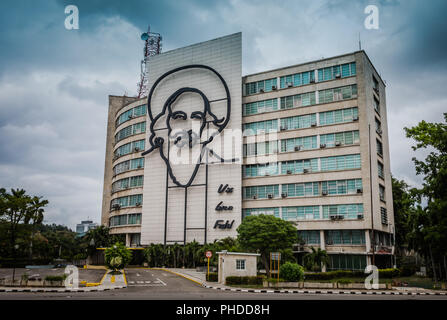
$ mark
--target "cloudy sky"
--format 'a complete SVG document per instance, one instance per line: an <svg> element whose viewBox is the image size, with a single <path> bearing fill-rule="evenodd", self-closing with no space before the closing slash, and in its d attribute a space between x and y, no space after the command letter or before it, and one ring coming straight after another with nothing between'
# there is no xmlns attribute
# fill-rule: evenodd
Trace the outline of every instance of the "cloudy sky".
<svg viewBox="0 0 447 320"><path fill-rule="evenodd" d="M416 125L420 120L441 121L443 112L447 112L446 78L447 72L447 18L447 1L383 0L351 1L338 0L252 1L232 0L224 1L136 0L130 1L108 0L63 1L55 0L27 1L0 1L0 187L26 189L29 194L42 196L50 201L44 222L64 224L72 228L81 220L89 218L99 222L100 218L104 163L108 95L135 95L143 44L139 36L150 24L153 31L162 34L164 51L242 31L243 39L243 75L358 50L359 33L362 45L387 84L387 98L392 174L415 186L421 183L421 178L415 175L412 161L411 141L405 138L402 127ZM365 7L371 3L379 8L379 30L368 30L364 27ZM65 30L65 5L75 4L79 10L79 30Z"/></svg>

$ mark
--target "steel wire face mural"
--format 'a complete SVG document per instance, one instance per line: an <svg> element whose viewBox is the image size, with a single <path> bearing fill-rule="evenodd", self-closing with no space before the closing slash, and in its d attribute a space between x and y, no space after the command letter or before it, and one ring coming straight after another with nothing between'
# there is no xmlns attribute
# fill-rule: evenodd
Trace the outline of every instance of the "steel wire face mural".
<svg viewBox="0 0 447 320"><path fill-rule="evenodd" d="M168 202L170 188L184 188L183 231L183 243L186 244L186 235L188 230L195 229L200 229L204 231L204 241L207 242L208 181L208 158L212 157L218 160L213 163L234 162L239 159L224 160L208 146L226 127L230 120L231 110L231 102L230 91L224 78L213 68L205 65L195 64L175 68L165 73L155 81L148 95L147 105L150 122L149 129L149 145L147 151L143 152L143 156L158 150L159 155L166 166L165 212L164 243L171 242L167 238ZM163 85L163 80L180 72L195 69L208 73L207 78L210 74L218 78L216 92L224 92L224 96L220 96L211 101L202 90L192 87L182 87L177 89L163 101L154 102L154 92ZM188 187L204 186L204 227L187 228L187 217ZM192 161L188 163L186 177L183 171L181 180L175 173L171 148L177 148L173 151L185 150L189 157L193 153ZM181 96L190 96L195 98L199 97L199 103L195 103L188 118L188 113L178 107ZM193 184L201 165L205 165L205 183ZM181 120L189 120L198 124L194 130L188 128L176 131L177 127L190 122ZM221 101L225 103L223 108L218 113L213 109L212 104ZM174 186L168 186L168 175ZM157 104L160 111L155 112ZM220 118L217 114L223 114ZM198 150L195 155L194 150Z"/></svg>
<svg viewBox="0 0 447 320"><path fill-rule="evenodd" d="M212 140L224 130L230 120L231 108L231 101L229 89L223 77L215 70L209 66L196 64L179 67L169 71L164 74L157 79L149 92L147 104L148 110L148 115L151 121L149 129L150 133L149 142L150 146L148 150L142 153L143 156L148 154L158 149L160 156L166 164L169 175L173 183L180 187L186 188L192 185L201 164L205 152L208 151L222 162L226 161L211 150L207 146ZM212 110L210 101L202 91L196 88L184 87L177 90L167 98L161 111L154 116L152 109L152 98L157 87L164 79L173 74L188 69L204 69L213 72L219 79L225 91L226 97L218 100L226 100L226 112L224 117L218 118ZM164 151L163 147L165 143L169 143L162 137L157 136L157 130L155 126L163 116L166 116L166 128L168 131L168 139L172 140L174 145L179 148L189 147L191 150L198 142L200 145L200 153L196 163L194 164L194 169L189 180L185 183L180 182L174 174L172 169L172 165ZM196 93L201 97L203 104L202 108L191 113L190 118L200 121L200 126L198 132L191 130L178 131L173 134L173 129L171 121L179 119L187 120L187 114L183 111L173 111L173 104L185 93ZM202 135L208 123L212 123L216 127L215 131L202 141ZM212 120L206 120L209 116ZM237 159L231 159L232 163Z"/></svg>

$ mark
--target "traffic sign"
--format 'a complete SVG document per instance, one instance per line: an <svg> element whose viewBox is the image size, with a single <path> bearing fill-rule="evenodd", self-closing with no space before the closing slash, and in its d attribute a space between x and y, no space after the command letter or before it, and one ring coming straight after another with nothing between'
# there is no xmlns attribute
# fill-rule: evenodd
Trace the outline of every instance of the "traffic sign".
<svg viewBox="0 0 447 320"><path fill-rule="evenodd" d="M206 251L205 255L208 259L212 257L212 251Z"/></svg>

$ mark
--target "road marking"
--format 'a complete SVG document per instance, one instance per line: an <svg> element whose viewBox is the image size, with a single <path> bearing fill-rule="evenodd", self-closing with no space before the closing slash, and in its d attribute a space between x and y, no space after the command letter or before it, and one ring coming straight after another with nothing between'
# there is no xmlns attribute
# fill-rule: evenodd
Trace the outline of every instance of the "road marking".
<svg viewBox="0 0 447 320"><path fill-rule="evenodd" d="M146 285L147 284L151 283L151 281L145 281Z"/></svg>
<svg viewBox="0 0 447 320"><path fill-rule="evenodd" d="M165 283L161 280L158 278L156 279L165 286L166 286L166 283Z"/></svg>
<svg viewBox="0 0 447 320"><path fill-rule="evenodd" d="M142 276L138 273L136 273L136 276L138 277Z"/></svg>

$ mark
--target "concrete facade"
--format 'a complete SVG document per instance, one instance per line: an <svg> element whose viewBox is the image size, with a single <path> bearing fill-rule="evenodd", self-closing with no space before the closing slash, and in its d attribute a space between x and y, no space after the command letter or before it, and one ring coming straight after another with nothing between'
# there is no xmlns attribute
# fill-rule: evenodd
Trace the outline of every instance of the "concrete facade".
<svg viewBox="0 0 447 320"><path fill-rule="evenodd" d="M363 269L365 264L388 265L392 264L394 224L387 121L385 84L363 50L339 56L249 75L241 77L241 33L166 52L150 59L149 88L163 73L178 67L194 64L208 65L218 71L228 84L232 101L231 118L226 129L242 129L256 122L276 121L277 125L273 133L258 132L254 135L242 137L241 144L245 145L267 141L278 141L275 152L243 156L242 163L209 165L208 178L202 164L193 183L198 185L187 188L186 224L185 219L185 188L176 187L167 173L166 165L157 153L144 156L144 167L114 174L113 168L124 161L141 158L141 152L134 152L118 157L113 156L115 150L131 142L144 139L148 150L150 134L150 118L147 113L115 126L116 120L127 111L147 103L147 99L110 96L103 197L102 224L109 225L113 216L128 215L127 224L113 220L112 233L125 234L129 246L141 235L141 241L137 244L188 242L195 240L201 243L236 235L236 230L244 216L259 213L274 214L284 219L294 221L301 235L312 235L313 240L298 244L293 248L298 257L309 251L311 246L326 250L333 257L340 256L349 269ZM163 81L155 92L152 108L159 111L169 95L181 87L198 87L211 100L221 100L223 93L221 85L213 75L202 70L183 70ZM307 160L316 158L317 167L307 172L286 172L283 168L285 162ZM115 143L115 136L121 129L146 119L146 132L132 135ZM281 130L282 119L310 115L315 118L315 123ZM269 175L246 176L248 165L277 164L277 172ZM112 184L120 180L144 175L144 185L117 191L112 190ZM313 137L312 148L282 150L282 144L287 145L286 139ZM359 138L351 142L343 142L321 148L322 135L345 136L345 132ZM192 93L185 93L175 105L189 113L200 103ZM289 96L314 95L315 101L304 106L300 104L285 108L281 105ZM268 100L276 101L276 108L245 114L246 105ZM141 195L143 203L112 208L113 199ZM333 119L344 109L356 110L358 116L339 120L321 122L333 111ZM287 194L284 185L295 184L297 190L304 190L309 183L313 184L314 192L294 195ZM359 157L359 164L354 167L339 167L337 161L346 155ZM186 180L191 171L191 166L179 165L173 169L180 180ZM263 92L249 92L251 84L261 81L266 86ZM273 186L278 192L268 197L255 192ZM296 85L295 74L304 79L304 72L315 80ZM214 228L217 220L234 222L230 228ZM217 193L220 184L235 188L232 193ZM224 106L221 101L215 101L214 109L222 118ZM234 208L228 211L216 211L216 205L221 202ZM266 88L271 78L276 82L276 88ZM323 161L337 167L323 170ZM346 186L355 180L356 188L348 191ZM324 68L330 68L333 77L327 78ZM351 96L346 95L340 90L350 87ZM349 74L341 74L345 65L349 65ZM335 89L331 99L326 98L330 89ZM164 126L157 124L156 131L163 132ZM382 155L377 152L378 143L382 144ZM312 214L299 212L313 209ZM384 172L379 175L379 162ZM135 219L134 214L141 214L140 219ZM247 197L248 191L257 195ZM329 189L336 182L337 188Z"/></svg>

